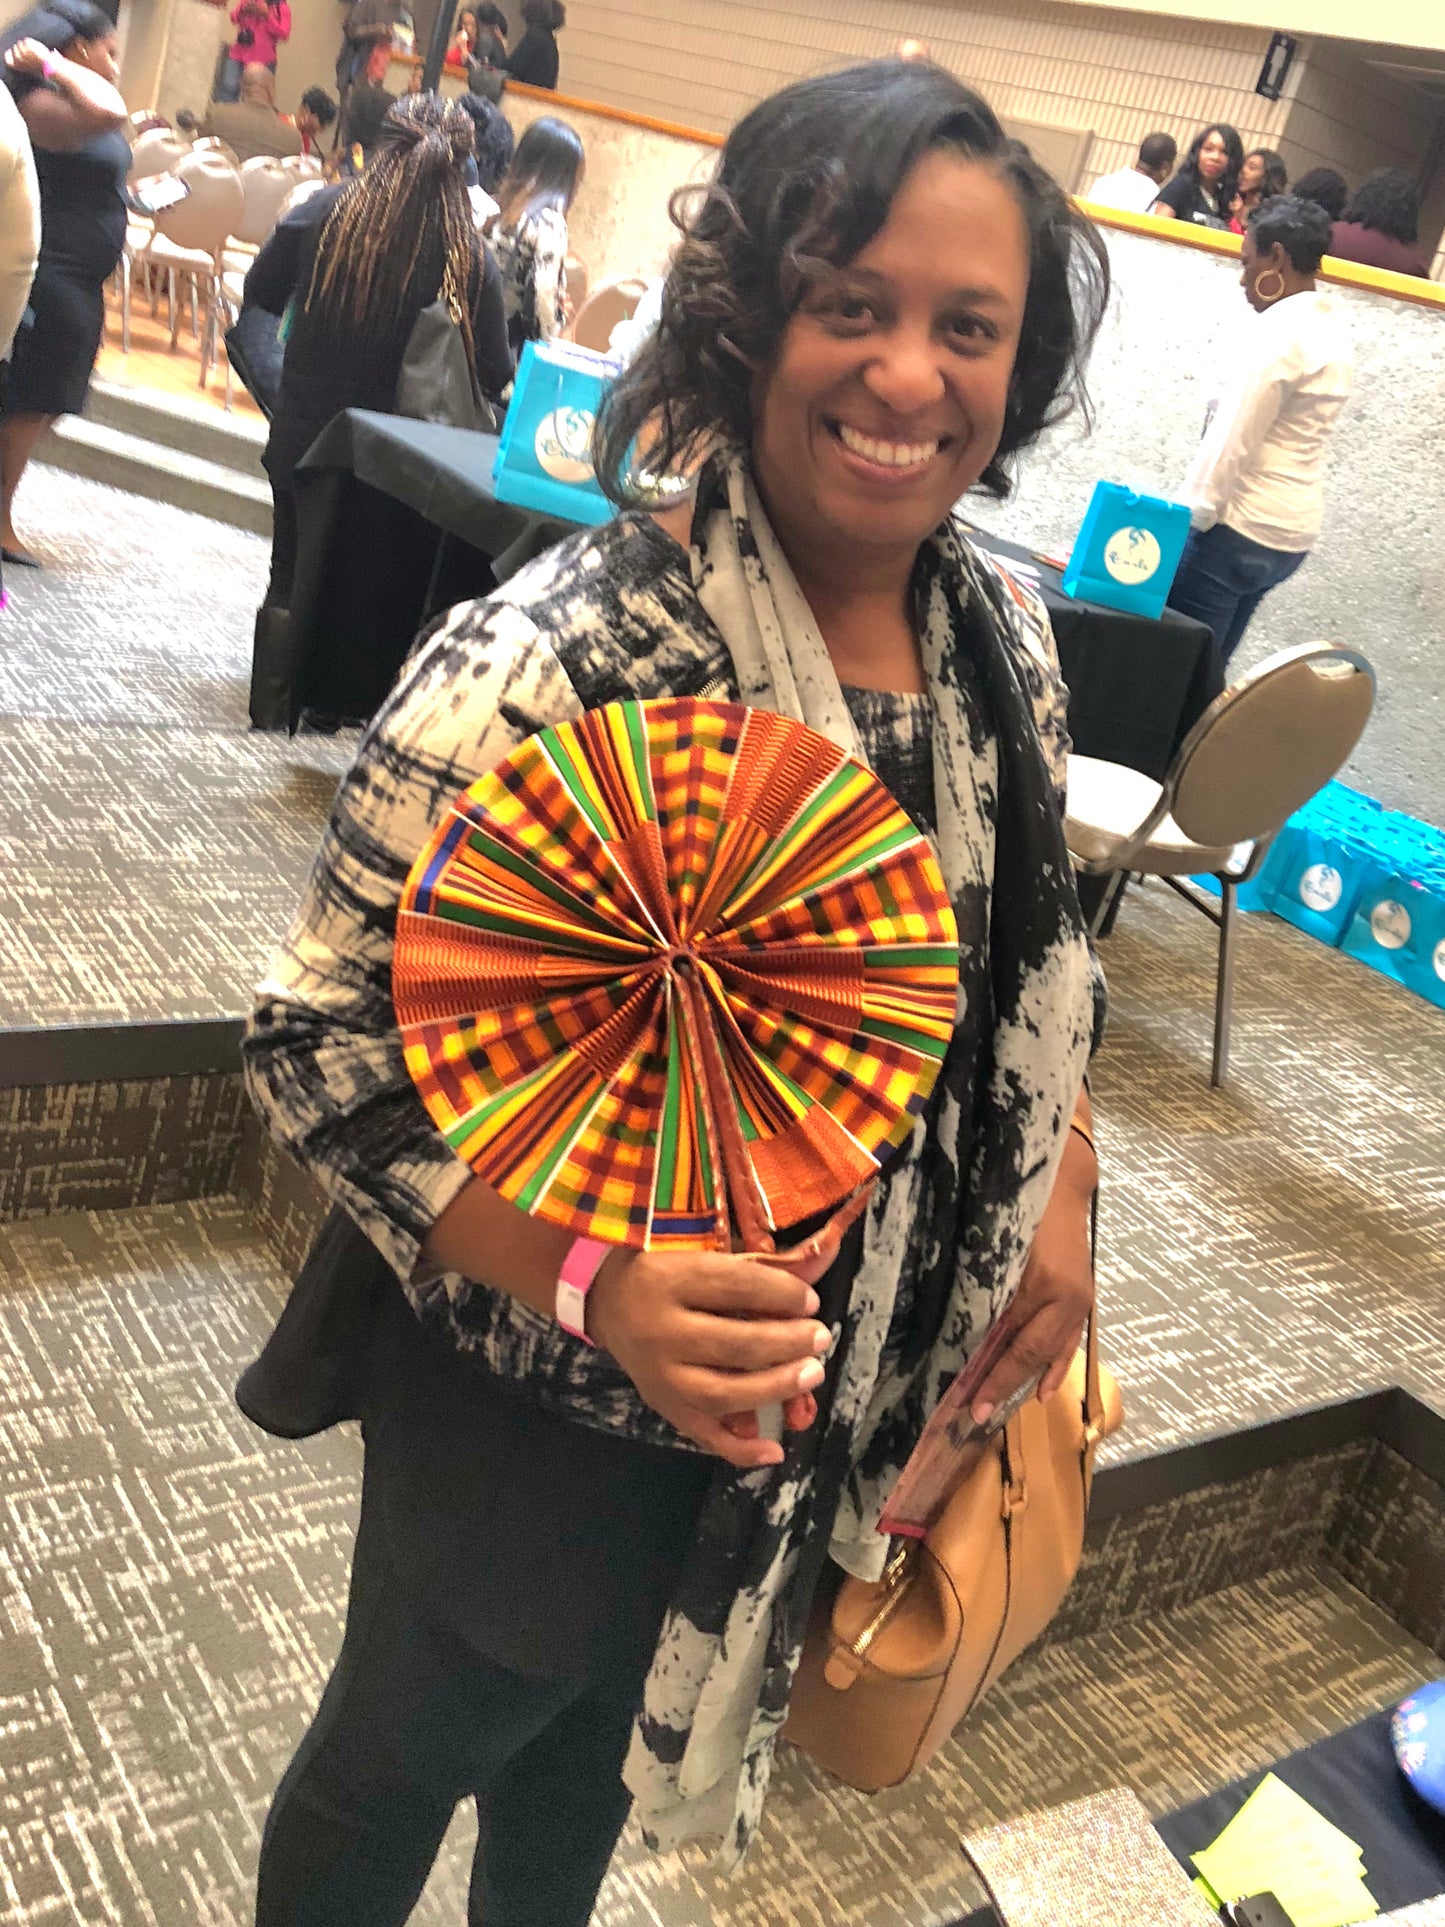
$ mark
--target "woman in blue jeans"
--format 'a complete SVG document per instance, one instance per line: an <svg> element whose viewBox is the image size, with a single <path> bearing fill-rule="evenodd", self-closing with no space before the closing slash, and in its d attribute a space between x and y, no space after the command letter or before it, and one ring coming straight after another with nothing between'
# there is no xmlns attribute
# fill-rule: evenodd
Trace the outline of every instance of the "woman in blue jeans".
<svg viewBox="0 0 1445 1927"><path fill-rule="evenodd" d="M1347 325L1314 278L1330 240L1330 218L1316 203L1277 195L1252 213L1242 245L1242 287L1257 316L1246 353L1219 405L1180 493L1192 510L1192 530L1170 598L1170 606L1209 624L1228 663L1264 596L1296 572L1319 537L1323 517L1324 479L1330 436L1352 385L1353 358Z"/></svg>

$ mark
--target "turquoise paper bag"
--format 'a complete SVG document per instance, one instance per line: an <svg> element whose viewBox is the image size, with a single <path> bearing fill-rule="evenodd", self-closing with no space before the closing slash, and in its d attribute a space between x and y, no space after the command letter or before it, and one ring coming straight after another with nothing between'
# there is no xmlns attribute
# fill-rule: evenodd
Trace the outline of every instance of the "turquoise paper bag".
<svg viewBox="0 0 1445 1927"><path fill-rule="evenodd" d="M618 371L618 363L570 342L534 342L524 344L493 470L497 499L583 524L599 524L617 512L597 483L591 456L592 432L603 395Z"/></svg>
<svg viewBox="0 0 1445 1927"><path fill-rule="evenodd" d="M1190 511L1185 505L1132 491L1117 484L1103 481L1097 483L1063 578L1066 594L1157 619L1163 610L1190 530Z"/></svg>

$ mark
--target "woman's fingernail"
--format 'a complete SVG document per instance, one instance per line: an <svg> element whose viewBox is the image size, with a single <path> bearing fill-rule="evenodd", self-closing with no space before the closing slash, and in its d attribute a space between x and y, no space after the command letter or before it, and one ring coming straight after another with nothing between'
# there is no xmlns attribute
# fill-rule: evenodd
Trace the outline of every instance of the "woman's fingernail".
<svg viewBox="0 0 1445 1927"><path fill-rule="evenodd" d="M820 1385L825 1377L825 1368L819 1360L815 1359L804 1363L798 1375L798 1388L800 1392L808 1392Z"/></svg>
<svg viewBox="0 0 1445 1927"><path fill-rule="evenodd" d="M982 1426L986 1425L992 1417L995 1409L992 1404L982 1403L973 1407L972 1414L975 1424Z"/></svg>
<svg viewBox="0 0 1445 1927"><path fill-rule="evenodd" d="M818 1293L809 1287L805 1301L805 1314L811 1316L819 1310L821 1302Z"/></svg>
<svg viewBox="0 0 1445 1927"><path fill-rule="evenodd" d="M826 1328L820 1326L814 1337L813 1346L814 1352L820 1356L824 1354L831 1348L832 1340L831 1332Z"/></svg>

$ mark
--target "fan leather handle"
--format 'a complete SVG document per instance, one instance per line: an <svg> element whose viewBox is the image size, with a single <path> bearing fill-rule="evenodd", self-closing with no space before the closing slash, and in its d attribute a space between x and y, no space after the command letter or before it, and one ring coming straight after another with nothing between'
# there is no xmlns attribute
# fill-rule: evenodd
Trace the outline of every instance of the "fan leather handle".
<svg viewBox="0 0 1445 1927"><path fill-rule="evenodd" d="M770 1254L775 1246L757 1190L737 1114L729 1095L726 1069L696 969L673 974L673 984L679 990L703 1069L707 1130L719 1162L724 1200L720 1213L721 1227L726 1234L730 1207L744 1251Z"/></svg>

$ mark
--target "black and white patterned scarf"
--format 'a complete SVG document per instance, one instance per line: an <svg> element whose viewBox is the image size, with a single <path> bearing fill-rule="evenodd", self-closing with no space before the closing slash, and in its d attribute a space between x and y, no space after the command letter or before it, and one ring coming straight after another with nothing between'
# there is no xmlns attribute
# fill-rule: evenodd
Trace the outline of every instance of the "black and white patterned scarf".
<svg viewBox="0 0 1445 1927"><path fill-rule="evenodd" d="M624 1775L648 1838L665 1849L699 1837L722 1838L728 1859L744 1853L758 1822L813 1593L826 1551L853 1573L876 1577L886 1547L876 1528L886 1498L937 1400L1014 1294L1051 1190L1094 1032L1095 976L1017 645L1020 610L950 522L932 538L932 566L919 574L917 618L933 716L936 846L963 935L958 1023L935 1094L909 1151L880 1181L867 1216L820 1423L789 1438L783 1465L717 1480L654 1659ZM727 644L742 701L796 717L857 755L862 748L821 636L739 456L715 458L703 476L693 523L692 576L699 599ZM974 677L994 720L994 738L981 756L960 679ZM905 1270L910 1288L906 1340L889 1339Z"/></svg>

